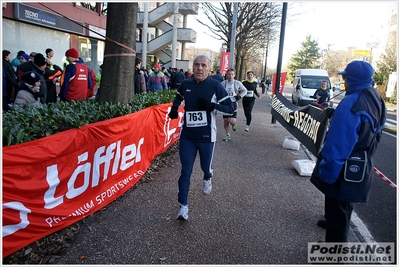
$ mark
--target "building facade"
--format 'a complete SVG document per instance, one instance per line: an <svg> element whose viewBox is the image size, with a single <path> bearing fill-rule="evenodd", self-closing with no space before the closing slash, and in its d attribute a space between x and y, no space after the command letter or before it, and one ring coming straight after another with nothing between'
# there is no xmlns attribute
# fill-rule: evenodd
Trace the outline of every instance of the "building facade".
<svg viewBox="0 0 399 267"><path fill-rule="evenodd" d="M54 53L53 62L61 67L65 60L65 51L72 47L76 48L86 64L97 72L103 62L105 45L107 11L107 3L83 2L44 2L40 3L25 2L2 3L2 48L11 51L11 57L14 58L19 50L24 50L27 54L34 52L45 54L47 48L53 49ZM178 8L171 2L156 2L148 3L147 12L143 12L146 3L140 2L138 8L137 21L136 48L138 56L145 57L144 62L148 59L150 66L154 61L159 61L167 67L172 65L172 56L179 60L184 60L184 47L185 42L196 43L196 32L191 29L187 28L187 15L193 15L198 14L198 3L178 3ZM173 25L176 20L179 25ZM143 39L147 39L143 46Z"/></svg>

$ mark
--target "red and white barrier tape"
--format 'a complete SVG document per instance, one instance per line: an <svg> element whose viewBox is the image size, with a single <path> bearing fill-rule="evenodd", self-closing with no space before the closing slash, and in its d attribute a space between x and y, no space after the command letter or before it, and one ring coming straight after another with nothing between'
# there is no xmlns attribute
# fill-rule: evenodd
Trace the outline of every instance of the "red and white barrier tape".
<svg viewBox="0 0 399 267"><path fill-rule="evenodd" d="M374 166L374 172L378 174L378 176L388 183L388 184L396 190L397 190L397 186L387 177L376 168Z"/></svg>

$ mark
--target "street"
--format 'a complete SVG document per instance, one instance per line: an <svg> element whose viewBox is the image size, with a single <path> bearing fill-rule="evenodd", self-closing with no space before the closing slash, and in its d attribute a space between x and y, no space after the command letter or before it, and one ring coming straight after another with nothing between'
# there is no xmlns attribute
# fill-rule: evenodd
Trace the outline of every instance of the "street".
<svg viewBox="0 0 399 267"><path fill-rule="evenodd" d="M358 222L364 224L364 227L358 227L359 234L370 241L381 242L391 242L396 241L397 216L396 213L397 207L396 190L392 187L375 173L370 199L368 203L356 203L354 206L354 211L360 219ZM396 185L397 183L397 166L396 162L397 158L396 134L389 133L384 131L383 135L374 156L374 166L387 177ZM387 124L396 128L396 110L392 111L388 110L387 115ZM343 98L345 93L339 94L342 92L334 91L334 107L336 107ZM283 95L291 101L292 86L285 85Z"/></svg>

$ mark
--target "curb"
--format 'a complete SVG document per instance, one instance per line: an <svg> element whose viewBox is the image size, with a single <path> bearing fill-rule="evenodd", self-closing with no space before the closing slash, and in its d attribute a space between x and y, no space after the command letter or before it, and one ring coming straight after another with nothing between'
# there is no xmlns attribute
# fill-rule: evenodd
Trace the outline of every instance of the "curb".
<svg viewBox="0 0 399 267"><path fill-rule="evenodd" d="M397 134L397 128L393 126L384 126L383 131L388 132L393 134Z"/></svg>

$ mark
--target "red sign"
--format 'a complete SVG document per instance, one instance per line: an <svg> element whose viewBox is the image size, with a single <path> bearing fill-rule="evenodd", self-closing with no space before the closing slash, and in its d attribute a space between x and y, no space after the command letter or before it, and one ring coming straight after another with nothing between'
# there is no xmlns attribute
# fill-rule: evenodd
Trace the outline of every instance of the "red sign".
<svg viewBox="0 0 399 267"><path fill-rule="evenodd" d="M280 78L280 82L279 91L282 95L283 93L284 87L286 79L287 73L288 72L282 72ZM275 85L276 81L276 74L273 74L272 79L272 95L276 94L275 93L276 83Z"/></svg>
<svg viewBox="0 0 399 267"><path fill-rule="evenodd" d="M220 68L221 74L222 75L224 76L227 72L227 71L230 67L230 52L221 52Z"/></svg>
<svg viewBox="0 0 399 267"><path fill-rule="evenodd" d="M34 141L3 148L3 210L2 214L3 224L2 228L3 238L3 258L41 238L64 228L99 210L123 194L141 179L155 157L169 148L180 136L183 113L180 111L180 119L170 120L168 114L171 104L163 104L124 116L101 122L90 124L77 129L73 129Z"/></svg>

